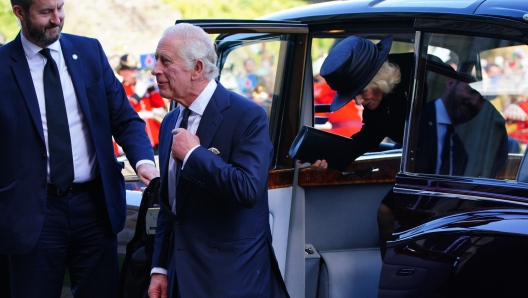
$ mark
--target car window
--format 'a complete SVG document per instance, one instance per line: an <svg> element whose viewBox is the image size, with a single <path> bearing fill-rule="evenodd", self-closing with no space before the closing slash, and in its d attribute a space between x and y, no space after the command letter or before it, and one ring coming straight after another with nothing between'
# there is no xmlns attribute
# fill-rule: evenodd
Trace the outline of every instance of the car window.
<svg viewBox="0 0 528 298"><path fill-rule="evenodd" d="M279 28L270 29L266 28L258 29L264 32L237 33L233 34L225 33L218 35L215 39L216 48L218 55L218 64L220 71L218 79L225 87L257 103L267 112L270 138L274 147L274 168L291 167L294 161L286 154L294 138L300 116L298 112L302 93L301 89L296 87L301 86L304 72L305 50L308 29L303 26L295 26L288 24ZM283 117L285 112L290 117ZM287 33L291 31L295 33Z"/></svg>
<svg viewBox="0 0 528 298"><path fill-rule="evenodd" d="M426 77L418 125L413 130L418 136L416 143L416 159L414 172L440 175L506 179L515 179L521 158L526 146L523 129L528 109L528 102L525 111L523 107L527 99L528 81L522 70L528 59L522 60L528 53L528 46L505 40L470 36L439 34L425 34L428 51L426 59Z"/></svg>
<svg viewBox="0 0 528 298"><path fill-rule="evenodd" d="M234 49L224 54L219 80L222 85L228 89L237 93L257 103L265 109L269 117L271 110L273 99L273 95L276 94L277 60L279 56L281 48L285 46L285 41L274 40L270 41L246 41L242 42Z"/></svg>

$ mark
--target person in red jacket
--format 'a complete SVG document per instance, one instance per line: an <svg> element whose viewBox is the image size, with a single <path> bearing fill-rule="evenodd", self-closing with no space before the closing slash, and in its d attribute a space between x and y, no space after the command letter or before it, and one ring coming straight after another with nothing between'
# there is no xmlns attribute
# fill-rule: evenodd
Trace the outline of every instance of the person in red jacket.
<svg viewBox="0 0 528 298"><path fill-rule="evenodd" d="M139 72L137 60L130 54L126 54L121 57L117 72L123 79L122 81L125 91L132 106L138 113L141 118L146 122L146 130L151 142L153 149L157 152L159 130L161 120L154 111L155 108L164 108L166 103L154 86L154 82L152 82L146 78L141 78Z"/></svg>

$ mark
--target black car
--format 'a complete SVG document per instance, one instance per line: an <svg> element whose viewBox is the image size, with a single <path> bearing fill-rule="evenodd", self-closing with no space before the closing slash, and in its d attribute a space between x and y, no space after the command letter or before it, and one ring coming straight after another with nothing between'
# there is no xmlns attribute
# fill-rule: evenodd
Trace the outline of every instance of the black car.
<svg viewBox="0 0 528 298"><path fill-rule="evenodd" d="M180 20L198 25L214 36L219 56L220 75L218 79L224 86L257 102L268 112L271 139L275 148L273 167L269 174L270 220L275 252L290 295L297 297L524 297L528 291L528 163L525 152L528 130L528 0L452 0L436 1L394 0L360 0L322 3L282 11L254 20ZM346 110L329 113L332 92L318 85L316 79L321 62L335 45L348 36L358 36L377 42L391 33L394 40L389 56L400 54L410 58L410 63L401 65L402 74L409 74L408 104L403 145L387 139L351 164L346 171L315 172L288 156L289 149L300 128L305 125L349 137L361 128L361 108L352 103ZM462 171L443 174L428 166L439 154L425 147L435 123L425 118L428 109L443 96L446 85L453 78L466 84L466 90L480 101L478 113L456 130L466 152L460 164ZM382 199L392 187L395 194L395 228L383 263L380 254L376 213Z"/></svg>

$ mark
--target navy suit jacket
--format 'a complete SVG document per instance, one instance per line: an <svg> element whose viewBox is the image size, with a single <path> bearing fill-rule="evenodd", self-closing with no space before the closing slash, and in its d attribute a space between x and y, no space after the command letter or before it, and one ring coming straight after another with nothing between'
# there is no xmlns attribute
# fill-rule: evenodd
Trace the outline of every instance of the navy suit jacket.
<svg viewBox="0 0 528 298"><path fill-rule="evenodd" d="M26 254L34 247L41 231L46 210L47 184L47 155L39 107L31 75L19 35L12 42L0 47L0 115L0 166L0 253L15 254ZM148 137L145 132L145 125L130 105L121 83L117 79L108 63L107 58L99 42L94 39L66 34L61 34L60 43L67 67L73 83L77 98L91 136L89 141L93 143L97 159L96 164L99 168L104 190L106 205L112 230L116 234L124 227L126 213L125 188L120 165L114 156L112 137L123 147L128 159L134 167L138 160L146 159L153 160L153 154Z"/></svg>
<svg viewBox="0 0 528 298"><path fill-rule="evenodd" d="M158 221L152 267L162 267L168 270L170 295L178 291L182 297L286 297L287 293L273 251L269 220L269 212L267 191L268 177L273 150L270 140L266 114L262 107L247 99L225 89L219 83L204 112L196 134L200 139L200 146L191 153L180 175L176 193L176 214L172 213L168 201L168 167L173 137L171 133L179 114L179 109L174 109L164 118L160 133L161 208ZM215 154L207 149L215 147L221 153Z"/></svg>

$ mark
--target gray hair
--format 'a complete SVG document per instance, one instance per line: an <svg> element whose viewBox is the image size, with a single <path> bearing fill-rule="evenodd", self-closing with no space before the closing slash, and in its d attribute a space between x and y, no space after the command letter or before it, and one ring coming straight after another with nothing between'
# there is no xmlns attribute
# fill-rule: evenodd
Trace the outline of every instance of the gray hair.
<svg viewBox="0 0 528 298"><path fill-rule="evenodd" d="M202 60L204 64L204 77L209 80L216 78L219 72L217 65L217 54L211 38L202 28L188 23L180 23L167 28L163 33L162 38L167 37L183 40L184 41L180 45L178 54L185 62L185 70L191 70L195 65L197 60Z"/></svg>
<svg viewBox="0 0 528 298"><path fill-rule="evenodd" d="M380 91L385 95L391 92L396 85L401 81L401 76L399 67L395 64L385 61L378 72L370 82L364 89L365 90L372 88L378 89Z"/></svg>

